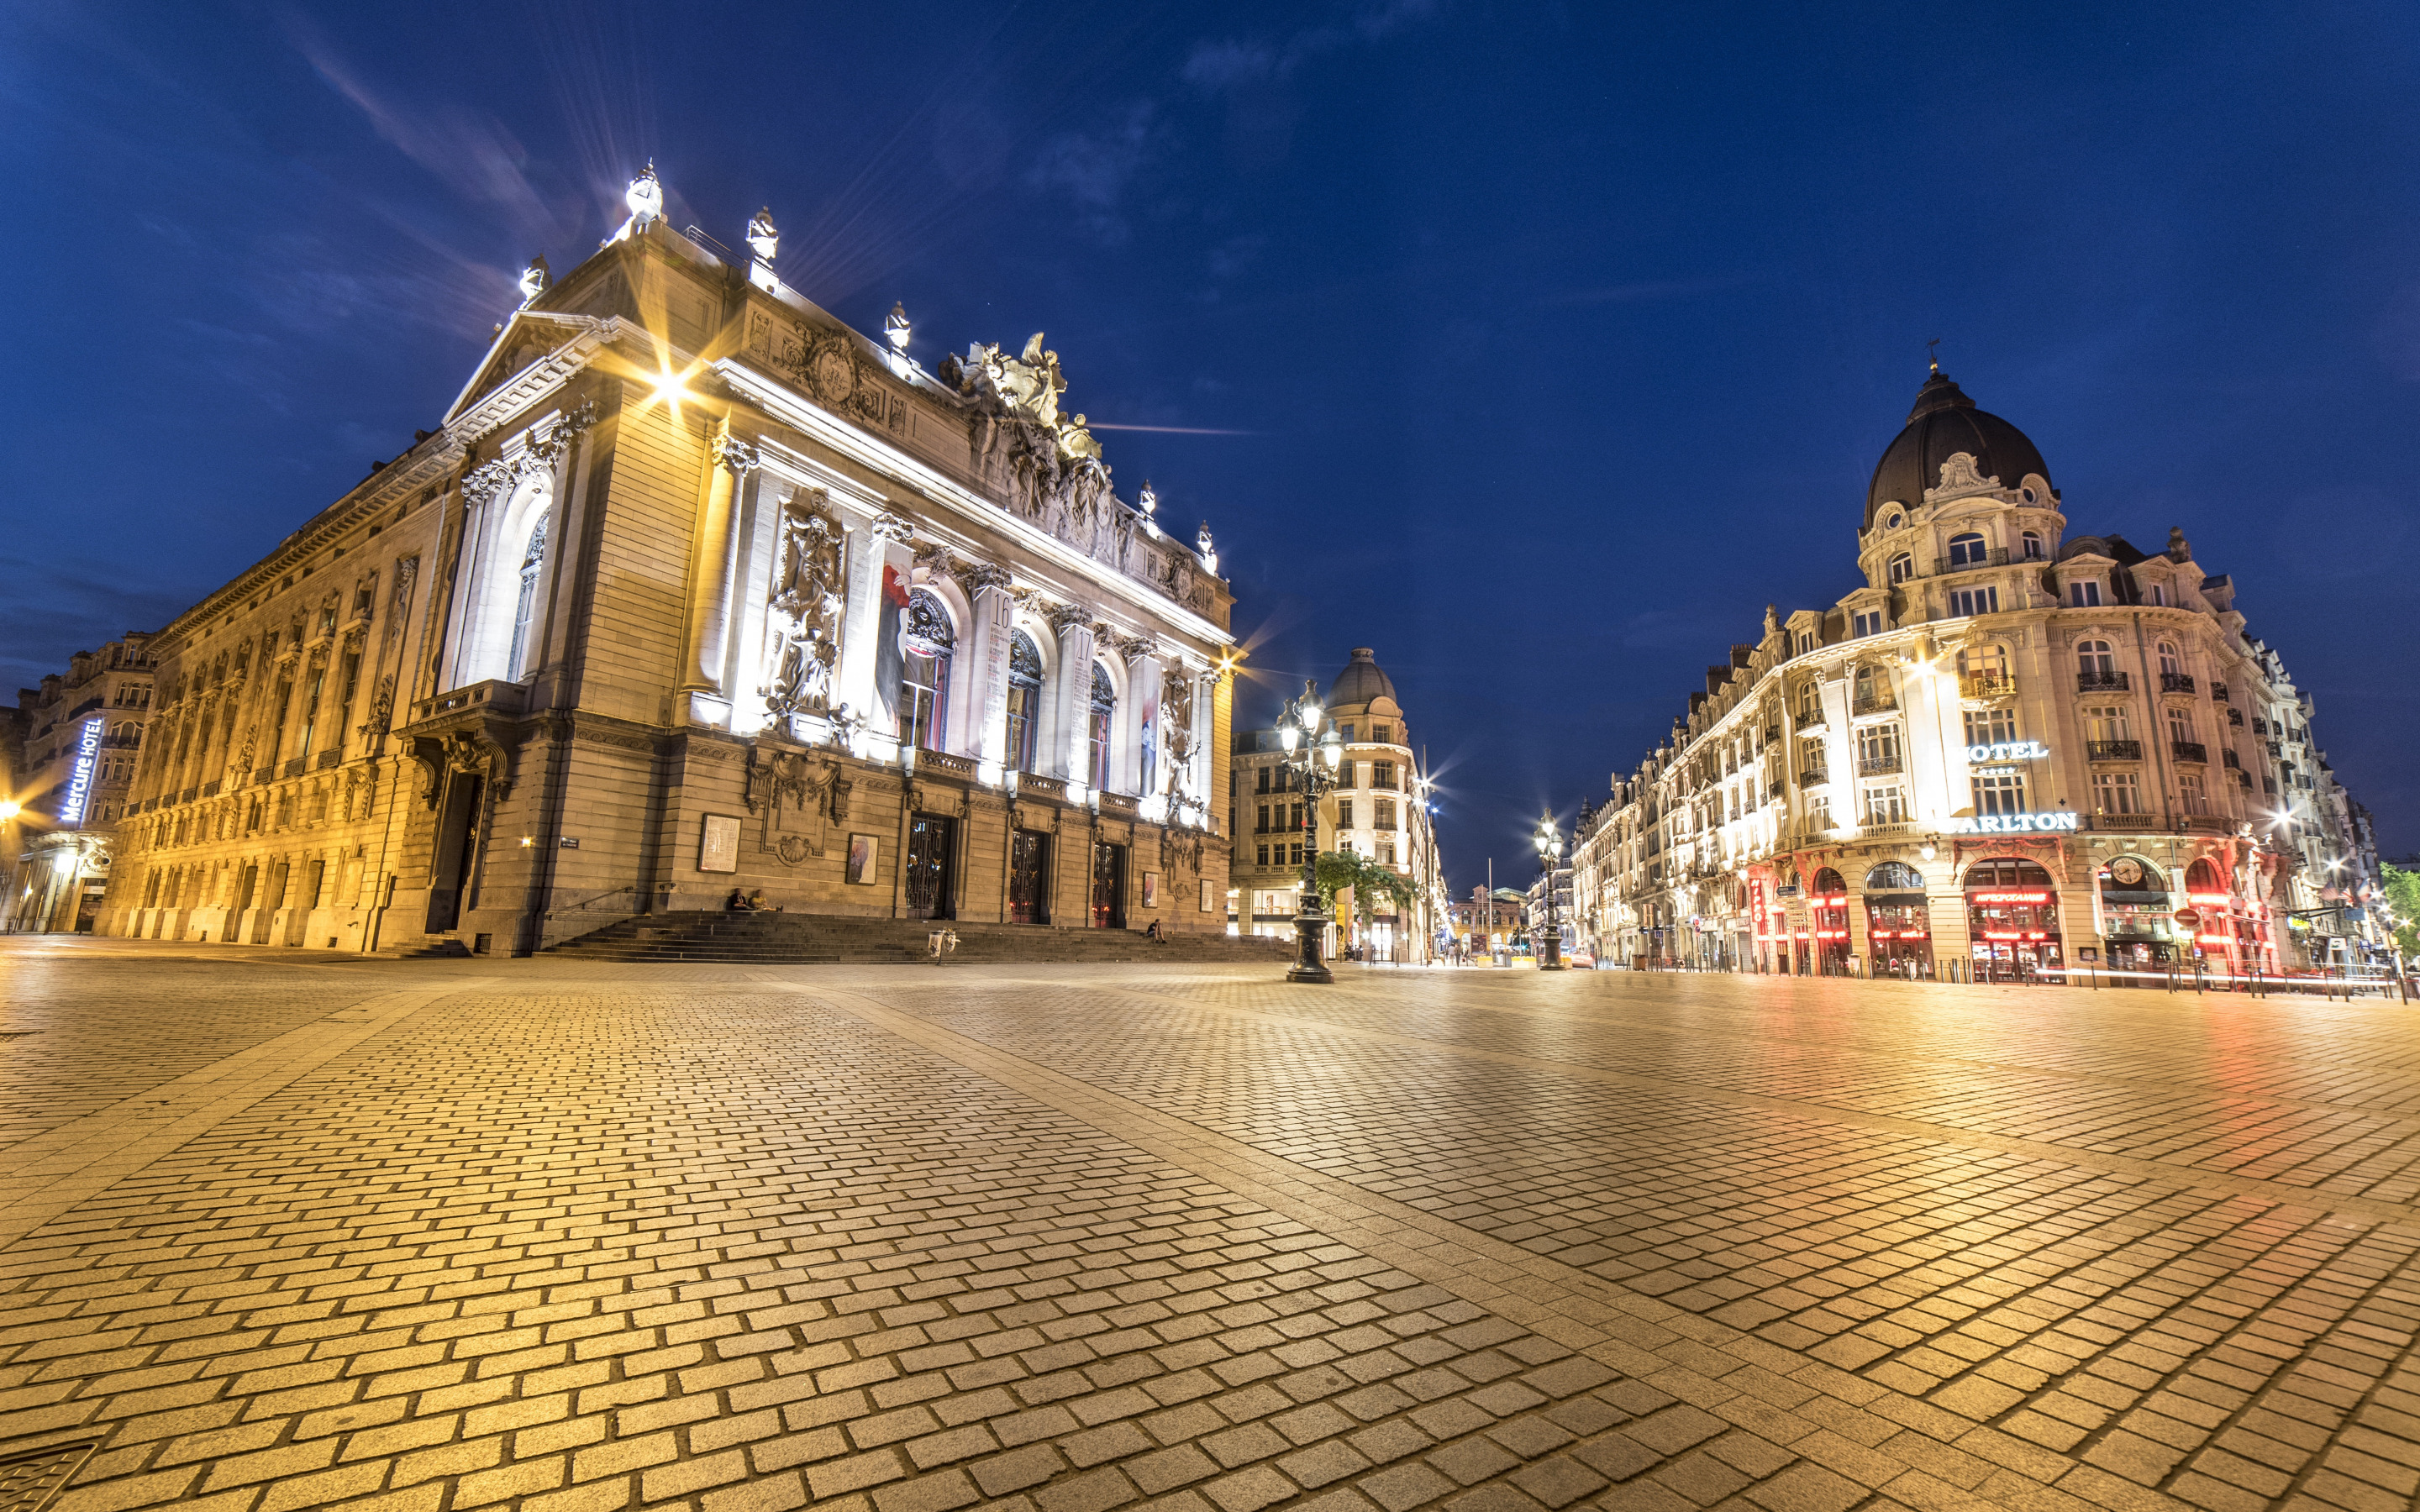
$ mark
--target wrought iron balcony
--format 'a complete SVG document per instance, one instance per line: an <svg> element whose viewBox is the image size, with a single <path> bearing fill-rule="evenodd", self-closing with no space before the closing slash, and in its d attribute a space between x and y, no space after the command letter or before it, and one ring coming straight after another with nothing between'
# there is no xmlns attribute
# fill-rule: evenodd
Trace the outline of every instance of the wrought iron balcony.
<svg viewBox="0 0 2420 1512"><path fill-rule="evenodd" d="M1874 777L1897 774L1903 770L1901 758L1897 752L1885 755L1860 758L1856 764L1859 777Z"/></svg>
<svg viewBox="0 0 2420 1512"><path fill-rule="evenodd" d="M2087 761L2138 761L2142 759L2141 742L2131 739L2087 741Z"/></svg>
<svg viewBox="0 0 2420 1512"><path fill-rule="evenodd" d="M2130 674L2123 671L2084 671L2077 674L2078 692L2124 691L2131 687Z"/></svg>
<svg viewBox="0 0 2420 1512"><path fill-rule="evenodd" d="M2212 699L2217 702L2230 702L2231 698L2227 685L2222 682L2212 684L2211 691Z"/></svg>
<svg viewBox="0 0 2420 1512"><path fill-rule="evenodd" d="M1933 576L1988 567L2007 565L2009 560L2008 549L2004 548L1992 548L1969 551L1963 561L1956 561L1947 558L1937 558L1934 562Z"/></svg>
<svg viewBox="0 0 2420 1512"><path fill-rule="evenodd" d="M1853 702L1853 714L1859 716L1895 710L1899 707L1894 691L1886 690L1878 690L1873 693L1857 697Z"/></svg>
<svg viewBox="0 0 2420 1512"><path fill-rule="evenodd" d="M1771 782L1769 788L1767 795L1769 799L1777 799L1782 796L1786 789L1786 783L1777 779Z"/></svg>
<svg viewBox="0 0 2420 1512"><path fill-rule="evenodd" d="M2207 748L2201 743L2179 740L2171 740L2172 753L2178 761L2203 764L2208 762Z"/></svg>
<svg viewBox="0 0 2420 1512"><path fill-rule="evenodd" d="M2222 748L2222 763L2227 768L2241 771L2241 758L2232 748Z"/></svg>
<svg viewBox="0 0 2420 1512"><path fill-rule="evenodd" d="M1820 708L1801 710L1794 717L1793 726L1796 731L1803 731L1823 725L1825 721L1825 716Z"/></svg>
<svg viewBox="0 0 2420 1512"><path fill-rule="evenodd" d="M2162 690L2166 693L2191 694L2196 691L2196 681L2191 674L2163 671L2161 675Z"/></svg>
<svg viewBox="0 0 2420 1512"><path fill-rule="evenodd" d="M1961 696L1969 699L1982 699L2010 696L2016 692L2013 677L2007 671L1970 674L1960 678Z"/></svg>
<svg viewBox="0 0 2420 1512"><path fill-rule="evenodd" d="M1823 784L1828 782L1828 770L1823 767L1815 767L1801 771L1798 777L1798 785L1803 789Z"/></svg>

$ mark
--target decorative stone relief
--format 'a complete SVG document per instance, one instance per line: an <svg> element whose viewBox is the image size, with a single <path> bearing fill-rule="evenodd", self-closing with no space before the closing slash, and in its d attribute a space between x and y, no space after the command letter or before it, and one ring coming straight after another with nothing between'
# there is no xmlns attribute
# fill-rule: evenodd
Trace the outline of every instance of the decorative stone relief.
<svg viewBox="0 0 2420 1512"><path fill-rule="evenodd" d="M766 691L767 709L777 719L825 712L837 662L845 587L842 527L829 509L825 494L818 490L798 496L783 506L780 527L779 565L768 607L770 684Z"/></svg>

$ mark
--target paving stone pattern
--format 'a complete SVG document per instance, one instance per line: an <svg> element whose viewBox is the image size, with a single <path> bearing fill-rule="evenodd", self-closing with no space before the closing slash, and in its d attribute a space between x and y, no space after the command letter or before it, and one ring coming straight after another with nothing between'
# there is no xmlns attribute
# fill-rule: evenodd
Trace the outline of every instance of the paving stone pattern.
<svg viewBox="0 0 2420 1512"><path fill-rule="evenodd" d="M1255 967L723 970L528 961L197 969L133 950L42 963L44 1035L66 1028L75 970L102 972L122 1099L264 1043L343 1005L437 994L245 1101L0 1250L0 1452L98 1441L59 1508L835 1508L845 1512L1290 1511L1933 1507L2408 1507L2420 1485L2420 1374L2411 1359L2420 1222L2403 1188L2420 1085L2405 1011L2381 1006L1764 980L1347 972L1333 990L1287 989ZM108 1076L86 1056L63 1073L82 1116L107 1115Z"/></svg>

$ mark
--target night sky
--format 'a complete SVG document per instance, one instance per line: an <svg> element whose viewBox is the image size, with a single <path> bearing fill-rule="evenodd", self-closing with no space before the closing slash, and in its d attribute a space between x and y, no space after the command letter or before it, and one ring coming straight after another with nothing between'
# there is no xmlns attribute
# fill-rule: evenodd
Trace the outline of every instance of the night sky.
<svg viewBox="0 0 2420 1512"><path fill-rule="evenodd" d="M2412 579L2420 326L2420 6L1810 8L1378 5L1178 6L105 6L20 3L0 15L0 135L16 185L4 263L13 343L0 461L0 675L11 687L127 629L159 626L431 427L472 369L532 253L567 271L619 221L626 179L653 156L673 220L732 244L760 204L782 226L783 279L864 331L904 300L922 358L1047 330L1081 409L1101 430L1123 496L1151 478L1171 525L1211 521L1258 673L1238 717L1265 722L1278 687L1374 646L1446 785L1442 836L1454 883L1528 878L1534 815L1604 796L1764 609L1827 605L1851 587L1866 480L1924 378L1927 340L1969 394L2033 437L2063 492L2071 533L2116 532L2152 550L2177 523L2318 703L2317 735L2397 855L2420 848Z"/></svg>

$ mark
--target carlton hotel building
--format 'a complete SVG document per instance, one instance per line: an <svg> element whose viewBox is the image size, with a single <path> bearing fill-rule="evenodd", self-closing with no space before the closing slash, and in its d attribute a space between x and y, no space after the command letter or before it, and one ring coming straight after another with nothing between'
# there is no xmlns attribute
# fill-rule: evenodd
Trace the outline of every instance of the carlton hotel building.
<svg viewBox="0 0 2420 1512"><path fill-rule="evenodd" d="M2083 965L2278 971L2359 959L2359 900L2377 873L2365 814L2335 783L2311 735L2312 708L2272 650L2248 634L2229 578L2204 570L2180 530L2149 553L2115 535L2071 535L2045 462L2016 426L1984 412L1936 369L1873 473L1857 543L1861 584L1828 609L1767 613L1760 639L1731 647L1664 743L1584 816L1575 866L1579 933L1606 961L1782 972L2063 979Z"/></svg>
<svg viewBox="0 0 2420 1512"><path fill-rule="evenodd" d="M774 226L759 215L744 259L670 229L652 171L631 185L631 221L559 282L534 262L514 312L439 424L153 640L157 690L101 923L108 933L360 949L415 946L527 952L637 914L723 907L736 892L793 912L1223 932L1230 841L1217 831L1230 742L1230 602L1207 532L1163 531L1149 485L1123 499L1042 338L916 365L901 310L876 343L847 328L773 276Z"/></svg>

